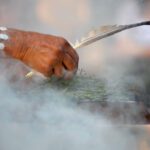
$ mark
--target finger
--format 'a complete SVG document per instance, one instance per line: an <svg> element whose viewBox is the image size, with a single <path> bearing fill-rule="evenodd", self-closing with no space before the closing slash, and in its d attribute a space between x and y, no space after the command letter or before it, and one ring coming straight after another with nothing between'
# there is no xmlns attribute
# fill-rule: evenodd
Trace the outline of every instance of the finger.
<svg viewBox="0 0 150 150"><path fill-rule="evenodd" d="M45 76L49 78L54 74L54 69L49 69L49 71L45 70L46 71L41 71L41 73Z"/></svg>
<svg viewBox="0 0 150 150"><path fill-rule="evenodd" d="M63 64L65 69L71 71L75 70L77 67L76 63L74 61L71 57L70 55L66 54L65 55L65 56L63 60Z"/></svg>
<svg viewBox="0 0 150 150"><path fill-rule="evenodd" d="M72 71L65 70L63 67L63 78L67 80L71 79L74 75L76 72L76 70Z"/></svg>
<svg viewBox="0 0 150 150"><path fill-rule="evenodd" d="M69 45L66 49L67 55L68 53L77 64L78 64L79 58L79 57L75 50L70 46Z"/></svg>
<svg viewBox="0 0 150 150"><path fill-rule="evenodd" d="M54 71L54 75L59 78L61 78L63 75L63 66L60 64L59 64L55 66Z"/></svg>

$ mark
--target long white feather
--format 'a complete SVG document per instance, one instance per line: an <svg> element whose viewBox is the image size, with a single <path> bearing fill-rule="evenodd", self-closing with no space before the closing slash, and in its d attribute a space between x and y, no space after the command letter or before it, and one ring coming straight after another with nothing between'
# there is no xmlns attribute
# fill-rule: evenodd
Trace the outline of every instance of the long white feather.
<svg viewBox="0 0 150 150"><path fill-rule="evenodd" d="M137 23L125 25L114 25L102 26L89 32L87 36L80 39L82 40L78 41L78 39L75 44L73 46L74 49L77 49L91 44L97 41L107 37L111 36L115 34L123 31L126 30L137 27L145 25L150 25L150 21L146 21L138 23ZM26 76L26 77L30 77L34 75L34 72L30 71L32 72L29 72Z"/></svg>

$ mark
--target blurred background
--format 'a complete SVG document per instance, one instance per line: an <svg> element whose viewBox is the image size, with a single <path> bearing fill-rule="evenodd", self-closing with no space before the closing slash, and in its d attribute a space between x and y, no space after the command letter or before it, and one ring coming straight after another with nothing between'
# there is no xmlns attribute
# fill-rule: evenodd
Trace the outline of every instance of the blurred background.
<svg viewBox="0 0 150 150"><path fill-rule="evenodd" d="M0 0L0 25L15 28L26 30L36 31L44 33L57 35L62 36L72 43L79 39L83 36L89 31L102 25L124 24L128 24L142 21L150 19L150 0L125 0L123 1L115 0L64 0L54 1L56 0L25 0L27 1L19 0ZM80 57L80 67L87 71L88 73L92 73L97 74L100 70L100 68L108 55L134 55L149 55L149 49L150 31L149 27L141 27L139 28L126 31L106 40L100 41L85 48L78 50Z"/></svg>
<svg viewBox="0 0 150 150"><path fill-rule="evenodd" d="M124 150L130 149L137 150L149 150L148 141L145 145L145 134L129 130L115 128L107 119L102 117L100 112L98 117L72 106L72 104L66 102L69 98L58 90L53 90L46 87L41 89L36 86L35 92L31 92L32 86L27 87L24 93L17 91L16 85L11 85L7 80L10 75L20 73L21 75L24 70L18 71L18 66L23 65L19 63L16 67L16 61L12 66L12 60L5 66L5 62L10 60L2 60L0 66L1 73L0 80L0 129L0 149L5 150L10 150L27 149L31 150L35 149L39 150L44 149L44 150L53 149L55 150L70 149L76 150L81 148L86 149ZM150 20L150 0L61 0L0 0L0 26L15 28L62 36L70 42L74 44L76 40L80 40L81 37L85 36L87 32L104 25L123 24L129 24L146 20ZM117 102L123 100L123 103L135 104L130 102L136 101L140 106L144 114L150 114L150 81L149 77L150 73L149 65L150 49L150 26L144 26L138 28L125 31L111 37L102 40L83 48L77 50L80 58L79 69L84 71L89 75L100 77L104 80L106 88L106 96L105 100L113 102ZM96 84L85 83L85 85L79 84L88 88L92 91ZM130 116L134 110L125 108L124 113ZM111 125L107 128L101 128L100 124ZM18 76L12 80L19 81ZM97 104L93 107L100 109ZM121 116L122 122L124 122L122 115ZM126 89L130 86L130 90ZM135 118L133 117L131 123ZM148 133L147 130L143 132ZM136 115L139 114L135 111ZM24 89L24 85L21 87ZM75 90L79 88L78 86Z"/></svg>

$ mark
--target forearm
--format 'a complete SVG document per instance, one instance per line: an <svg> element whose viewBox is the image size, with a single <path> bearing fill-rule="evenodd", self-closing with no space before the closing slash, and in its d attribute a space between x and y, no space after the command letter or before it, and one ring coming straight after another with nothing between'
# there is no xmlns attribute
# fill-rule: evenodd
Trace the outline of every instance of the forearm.
<svg viewBox="0 0 150 150"><path fill-rule="evenodd" d="M6 55L8 55L13 58L20 60L27 65L37 71L49 77L53 75L53 74L57 76L58 77L63 77L63 71L64 69L70 72L75 73L78 67L78 62L79 58L78 55L68 42L68 41L61 37L34 32L29 31L25 31L7 28L1 27L0 30L0 49L4 51Z"/></svg>

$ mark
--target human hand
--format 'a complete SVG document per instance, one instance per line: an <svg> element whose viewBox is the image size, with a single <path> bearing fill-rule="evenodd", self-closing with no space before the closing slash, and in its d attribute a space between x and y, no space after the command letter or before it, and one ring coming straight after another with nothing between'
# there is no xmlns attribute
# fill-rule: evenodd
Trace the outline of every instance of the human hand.
<svg viewBox="0 0 150 150"><path fill-rule="evenodd" d="M16 59L20 60L27 65L33 69L41 73L45 76L47 77L51 77L53 75L59 78L63 77L65 78L69 78L73 76L76 72L78 68L78 63L79 59L78 55L75 50L64 38L51 35L37 33L35 32L30 32L13 29L9 29L3 30L0 27L0 43L4 46L3 48L6 54Z"/></svg>

